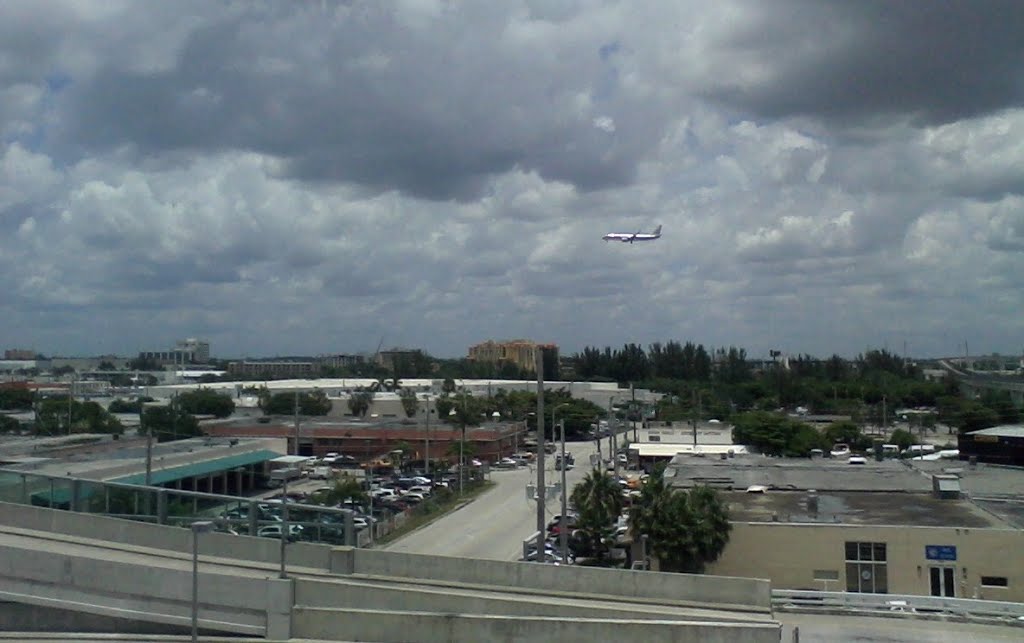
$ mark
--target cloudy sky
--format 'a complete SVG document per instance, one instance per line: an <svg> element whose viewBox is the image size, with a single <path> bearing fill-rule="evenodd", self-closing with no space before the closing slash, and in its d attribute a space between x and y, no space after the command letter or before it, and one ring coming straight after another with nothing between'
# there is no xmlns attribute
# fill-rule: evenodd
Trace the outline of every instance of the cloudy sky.
<svg viewBox="0 0 1024 643"><path fill-rule="evenodd" d="M808 0L588 1L584 0L279 2L11 0L0 9L0 344L54 354L126 354L161 349L188 335L209 339L215 357L373 351L381 341L454 357L479 340L523 337L558 343L569 354L584 346L675 339L744 347L756 357L772 349L824 356L884 347L918 356L989 352L1019 353L1024 340L1024 3L987 1L824 2ZM634 245L601 241L605 232L647 230L663 223L661 241Z"/></svg>

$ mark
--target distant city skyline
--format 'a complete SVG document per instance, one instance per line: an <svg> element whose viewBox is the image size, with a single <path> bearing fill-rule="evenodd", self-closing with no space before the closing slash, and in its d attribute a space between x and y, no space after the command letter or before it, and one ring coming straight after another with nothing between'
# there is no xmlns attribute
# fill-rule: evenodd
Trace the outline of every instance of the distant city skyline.
<svg viewBox="0 0 1024 643"><path fill-rule="evenodd" d="M364 350L330 350L256 353L250 352L236 354L220 353L211 341L210 358L220 360L291 358L311 358L335 355L359 355L371 357L377 352L375 346ZM884 345L866 347L854 354L843 354L836 351L817 354L806 351L781 351L781 355L793 357L805 355L825 360L835 354L847 359L853 359L869 350L885 350L897 355L918 359L930 359L965 356L963 341L959 352L953 351L940 354L915 354L908 345L906 354L901 346L897 348ZM56 352L9 345L4 347L5 353L9 351L26 351L48 357L79 358L114 356L121 358L135 358L151 349L122 352ZM460 352L453 354L443 354L434 352L425 347L405 345L397 346L383 346L382 351L397 349L422 350L432 357L443 359L468 358L468 348L488 340L482 340L472 345L468 345ZM683 343L690 341L700 345L704 342L679 338L662 338L649 341L622 342L605 345L589 345L602 349L609 345L613 350L630 343L639 344L646 351L650 345L656 341L663 343L673 340ZM726 348L733 346L747 350L748 359L772 359L771 351L776 349L767 349L762 353L753 352L747 347L735 343L714 346L704 343L706 349ZM984 357L993 355L1024 358L1024 350L1010 351L986 350L976 350L972 348L969 357ZM570 350L555 342L540 341L540 345L550 343L557 346L561 357L570 357L582 351L585 346ZM31 359L27 358L8 358L4 359ZM200 337L201 342L207 338Z"/></svg>

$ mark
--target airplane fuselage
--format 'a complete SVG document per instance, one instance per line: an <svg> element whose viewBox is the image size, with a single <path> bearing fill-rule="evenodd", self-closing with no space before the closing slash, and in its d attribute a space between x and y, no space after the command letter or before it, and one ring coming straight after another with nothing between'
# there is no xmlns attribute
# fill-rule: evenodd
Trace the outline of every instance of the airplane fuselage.
<svg viewBox="0 0 1024 643"><path fill-rule="evenodd" d="M636 241L652 241L661 238L661 227L660 225L651 233L645 233L641 232L631 233L621 233L613 232L605 235L601 238L606 241L620 241L626 243L632 243Z"/></svg>

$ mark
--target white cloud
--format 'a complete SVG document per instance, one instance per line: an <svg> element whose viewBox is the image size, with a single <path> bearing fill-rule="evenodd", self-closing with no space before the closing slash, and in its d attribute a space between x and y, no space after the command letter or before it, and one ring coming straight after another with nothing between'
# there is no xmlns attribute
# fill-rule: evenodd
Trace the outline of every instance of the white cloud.
<svg viewBox="0 0 1024 643"><path fill-rule="evenodd" d="M442 3L80 3L15 4L0 25L0 224L0 268L12 286L0 307L13 341L47 352L136 352L187 334L209 337L220 355L308 353L372 349L380 338L450 356L486 337L534 336L566 347L674 338L764 350L849 354L905 336L919 352L942 353L954 334L993 351L1019 344L1024 245L1024 100L1000 84L1018 70L1019 40L992 25L989 44L955 32L955 7L917 17L892 9L899 39L857 3L808 7L806 3L692 2L524 2L501 6ZM948 71L964 85L932 83L928 60L907 53L941 48L966 66ZM665 237L652 244L605 244L599 237L609 230L649 229L661 223Z"/></svg>

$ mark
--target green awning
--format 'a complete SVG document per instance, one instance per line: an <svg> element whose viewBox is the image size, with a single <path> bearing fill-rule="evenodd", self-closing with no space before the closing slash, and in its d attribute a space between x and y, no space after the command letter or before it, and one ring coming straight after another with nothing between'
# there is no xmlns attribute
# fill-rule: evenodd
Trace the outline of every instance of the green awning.
<svg viewBox="0 0 1024 643"><path fill-rule="evenodd" d="M151 471L151 485L158 486L188 478L199 477L231 470L240 467L265 462L281 456L279 453L267 450L260 450L217 459L209 460L187 465ZM128 484L144 485L146 478L145 473L141 473L112 479L104 481Z"/></svg>

